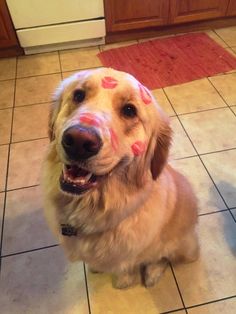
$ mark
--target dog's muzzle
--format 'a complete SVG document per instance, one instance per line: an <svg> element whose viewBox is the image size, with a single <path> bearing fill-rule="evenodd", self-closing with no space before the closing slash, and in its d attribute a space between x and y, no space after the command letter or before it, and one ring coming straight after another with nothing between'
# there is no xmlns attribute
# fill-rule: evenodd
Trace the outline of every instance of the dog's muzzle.
<svg viewBox="0 0 236 314"><path fill-rule="evenodd" d="M100 150L102 146L102 141L99 135L95 129L91 127L87 127L80 125L75 125L65 130L62 139L62 145L65 152L68 158L73 161L84 160L89 158L97 154Z"/></svg>

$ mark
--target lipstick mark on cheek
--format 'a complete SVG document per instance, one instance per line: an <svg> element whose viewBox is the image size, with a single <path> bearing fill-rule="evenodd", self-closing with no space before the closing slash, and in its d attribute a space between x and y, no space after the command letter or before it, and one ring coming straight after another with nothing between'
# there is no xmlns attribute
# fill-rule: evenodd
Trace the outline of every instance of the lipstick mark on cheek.
<svg viewBox="0 0 236 314"><path fill-rule="evenodd" d="M102 123L100 119L93 114L87 113L83 114L81 114L79 118L80 122L86 123L88 125L93 126L100 127Z"/></svg>
<svg viewBox="0 0 236 314"><path fill-rule="evenodd" d="M119 142L118 143L118 138L115 132L112 128L110 128L109 132L110 130L111 143L114 150L115 152L118 148Z"/></svg>
<svg viewBox="0 0 236 314"><path fill-rule="evenodd" d="M152 101L152 97L150 93L146 87L140 84L139 85L139 89L141 98L143 102L147 105L151 103Z"/></svg>
<svg viewBox="0 0 236 314"><path fill-rule="evenodd" d="M107 76L103 78L101 84L103 88L108 89L113 89L117 86L118 82L115 78Z"/></svg>
<svg viewBox="0 0 236 314"><path fill-rule="evenodd" d="M135 156L139 156L145 152L146 148L146 144L144 142L140 141L137 141L131 145L131 149L134 155Z"/></svg>

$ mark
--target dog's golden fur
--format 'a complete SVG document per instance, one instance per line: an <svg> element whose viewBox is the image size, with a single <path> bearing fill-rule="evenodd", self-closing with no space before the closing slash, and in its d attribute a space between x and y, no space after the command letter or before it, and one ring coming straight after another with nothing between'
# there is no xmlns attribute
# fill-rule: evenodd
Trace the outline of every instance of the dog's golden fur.
<svg viewBox="0 0 236 314"><path fill-rule="evenodd" d="M116 287L123 288L135 283L142 267L144 284L148 286L155 283L164 269L167 261L194 261L198 255L198 243L195 229L197 221L197 206L196 199L186 178L167 164L168 152L171 141L171 129L167 117L152 97L152 104L144 105L139 92L139 83L131 76L125 73L105 68L92 71L83 71L64 81L60 86L56 93L50 116L49 129L49 134L51 141L43 169L43 185L45 200L45 212L49 225L59 240L65 251L71 261L81 260L85 262L96 271L113 273L117 276ZM66 157L61 145L62 133L67 127L73 124L82 112L93 112L102 117L104 121L104 130L112 126L115 130L118 138L119 145L115 153L112 148L110 139L102 134L103 145L101 151L87 161L86 166L89 171L104 177L97 187L79 196L68 194L61 191L59 183L63 163L66 163ZM134 119L125 119L120 116L120 109L125 102L132 102L138 110L138 116ZM135 157L130 150L130 145L136 140L141 140L147 142L147 148L144 154ZM86 98L80 106L76 107L73 103L71 95L78 86L86 90ZM107 76L115 78L118 82L118 87L111 89L102 89L100 83L102 78ZM61 235L61 223L70 225L78 230L78 235L70 237Z"/></svg>

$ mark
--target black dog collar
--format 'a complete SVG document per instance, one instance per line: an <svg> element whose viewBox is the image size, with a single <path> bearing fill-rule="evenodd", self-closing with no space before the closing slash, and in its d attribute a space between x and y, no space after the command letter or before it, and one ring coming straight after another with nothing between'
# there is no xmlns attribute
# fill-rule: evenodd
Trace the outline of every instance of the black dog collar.
<svg viewBox="0 0 236 314"><path fill-rule="evenodd" d="M61 234L64 236L76 236L77 234L77 229L74 227L68 224L61 224Z"/></svg>

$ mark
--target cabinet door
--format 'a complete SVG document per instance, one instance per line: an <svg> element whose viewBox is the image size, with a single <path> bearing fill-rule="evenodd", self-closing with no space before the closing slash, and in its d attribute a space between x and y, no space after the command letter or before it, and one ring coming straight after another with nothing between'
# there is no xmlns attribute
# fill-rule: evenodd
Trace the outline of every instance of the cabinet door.
<svg viewBox="0 0 236 314"><path fill-rule="evenodd" d="M195 21L209 19L225 16L229 0L174 0L170 0L170 24Z"/></svg>
<svg viewBox="0 0 236 314"><path fill-rule="evenodd" d="M230 0L229 5L227 11L227 16L236 16L236 0Z"/></svg>
<svg viewBox="0 0 236 314"><path fill-rule="evenodd" d="M104 0L105 8L105 13L107 32L121 31L134 29L138 29L166 24L168 15L169 1L167 0L108 0Z"/></svg>

